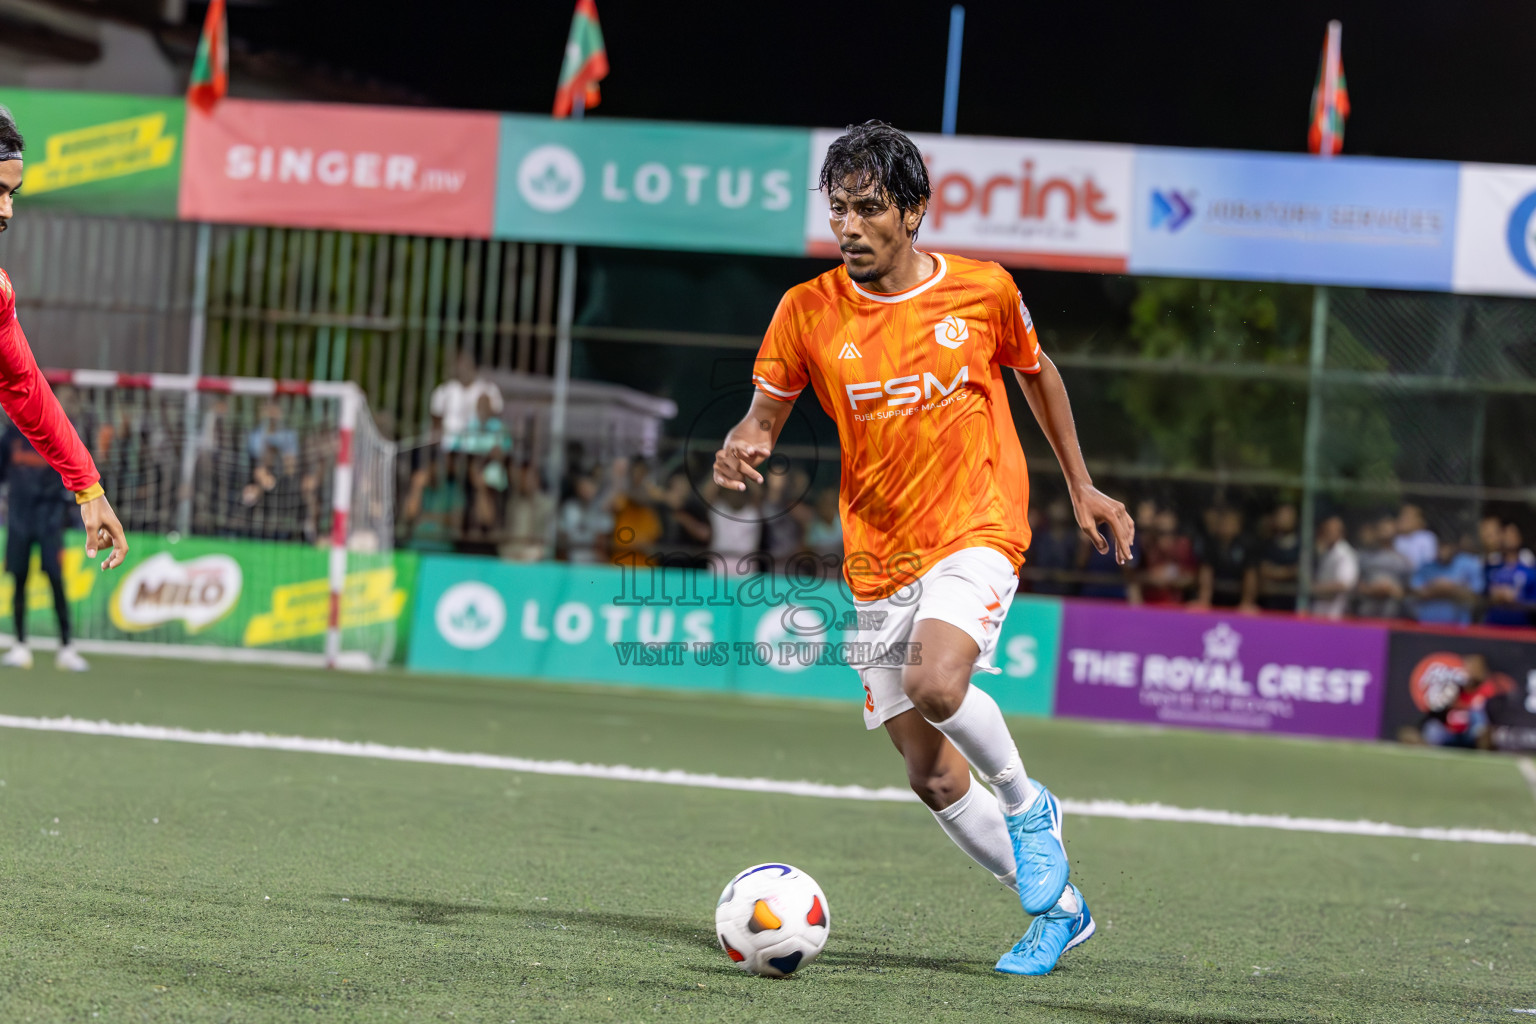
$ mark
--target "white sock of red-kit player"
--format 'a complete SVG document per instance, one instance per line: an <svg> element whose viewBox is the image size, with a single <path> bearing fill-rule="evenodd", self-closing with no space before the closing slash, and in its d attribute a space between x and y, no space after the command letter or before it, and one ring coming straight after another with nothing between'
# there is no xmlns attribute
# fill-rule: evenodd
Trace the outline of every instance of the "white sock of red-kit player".
<svg viewBox="0 0 1536 1024"><path fill-rule="evenodd" d="M1028 809L1040 791L1028 777L999 707L992 697L972 683L960 706L949 719L930 723L947 737L974 768L996 790L1003 814L1016 815Z"/></svg>
<svg viewBox="0 0 1536 1024"><path fill-rule="evenodd" d="M938 824L958 847L1010 889L1016 890L1016 865L1010 837L998 800L973 778L967 792L956 802L941 810L932 811Z"/></svg>

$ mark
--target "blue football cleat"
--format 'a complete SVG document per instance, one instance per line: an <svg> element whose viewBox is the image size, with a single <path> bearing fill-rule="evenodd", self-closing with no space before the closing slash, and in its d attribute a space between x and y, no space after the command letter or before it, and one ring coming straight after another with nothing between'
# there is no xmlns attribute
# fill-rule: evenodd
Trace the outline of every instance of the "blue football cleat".
<svg viewBox="0 0 1536 1024"><path fill-rule="evenodd" d="M1012 843L1016 866L1016 879L1021 903L1026 913L1039 916L1055 906L1068 882L1069 864L1062 841L1062 816L1059 804L1052 794L1042 786L1035 801L1022 814L1005 816Z"/></svg>
<svg viewBox="0 0 1536 1024"><path fill-rule="evenodd" d="M1065 952L1087 941L1095 932L1095 922L1080 891L1074 886L1068 886L1077 899L1080 910L1073 914L1057 906L1035 919L1022 939L998 961L994 970L1005 973L1035 976L1048 974Z"/></svg>

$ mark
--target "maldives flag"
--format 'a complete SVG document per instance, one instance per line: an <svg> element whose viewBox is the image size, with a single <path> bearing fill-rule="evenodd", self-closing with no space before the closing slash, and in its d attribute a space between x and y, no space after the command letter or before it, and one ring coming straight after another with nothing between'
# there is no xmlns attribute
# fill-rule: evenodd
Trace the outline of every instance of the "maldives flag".
<svg viewBox="0 0 1536 1024"><path fill-rule="evenodd" d="M1345 121L1351 111L1341 56L1341 24L1337 21L1330 21L1317 80L1312 96L1308 148L1312 153L1330 156L1342 152Z"/></svg>
<svg viewBox="0 0 1536 1024"><path fill-rule="evenodd" d="M571 116L578 89L584 97L584 108L590 109L600 102L598 82L607 76L609 70L605 46L594 0L577 0L554 103L553 114L557 118Z"/></svg>
<svg viewBox="0 0 1536 1024"><path fill-rule="evenodd" d="M228 54L225 0L211 0L196 54L187 93L187 100L205 113L211 112L216 103L228 93Z"/></svg>

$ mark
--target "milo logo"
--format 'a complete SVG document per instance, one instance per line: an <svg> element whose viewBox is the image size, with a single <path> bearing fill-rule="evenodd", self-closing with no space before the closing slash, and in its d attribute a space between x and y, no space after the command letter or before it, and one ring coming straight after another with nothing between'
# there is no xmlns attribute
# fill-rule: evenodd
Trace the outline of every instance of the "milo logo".
<svg viewBox="0 0 1536 1024"><path fill-rule="evenodd" d="M114 626L126 632L137 632L179 620L183 622L189 632L196 632L218 621L232 610L241 593L242 573L238 562L226 555L208 555L182 562L166 552L160 552L140 563L124 578L111 599L110 613Z"/></svg>

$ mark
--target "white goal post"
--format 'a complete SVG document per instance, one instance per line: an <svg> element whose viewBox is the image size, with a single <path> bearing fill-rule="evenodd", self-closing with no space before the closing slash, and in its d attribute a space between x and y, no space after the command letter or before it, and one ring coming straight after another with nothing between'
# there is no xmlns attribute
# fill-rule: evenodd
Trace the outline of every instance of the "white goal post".
<svg viewBox="0 0 1536 1024"><path fill-rule="evenodd" d="M116 572L95 581L73 545L66 549L64 571L81 648L222 659L353 666L387 664L393 656L410 583L397 580L393 520L396 447L381 437L360 388L354 383L48 369L46 375L96 461L109 497L130 535L130 559ZM47 637L54 623L47 584L36 571L29 580L26 610L30 631ZM0 589L0 618L11 618L14 590L8 575Z"/></svg>

